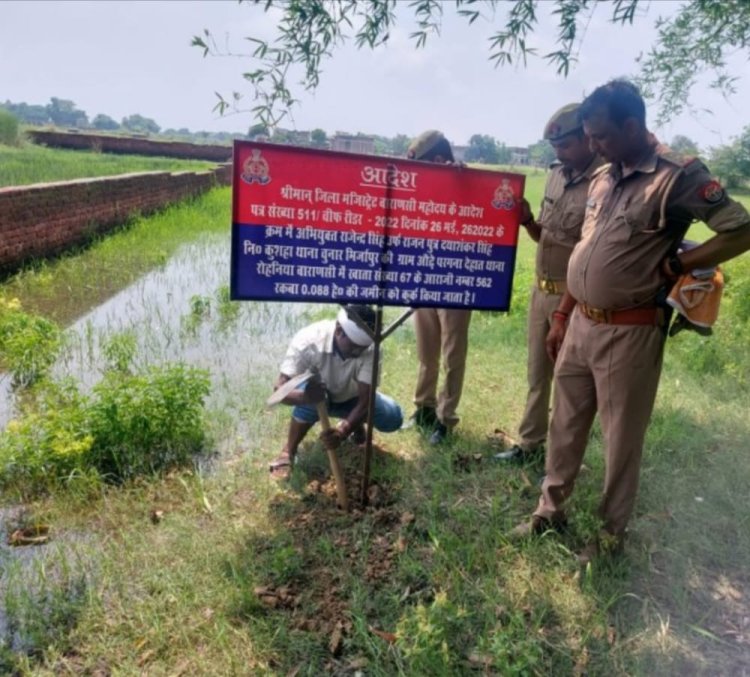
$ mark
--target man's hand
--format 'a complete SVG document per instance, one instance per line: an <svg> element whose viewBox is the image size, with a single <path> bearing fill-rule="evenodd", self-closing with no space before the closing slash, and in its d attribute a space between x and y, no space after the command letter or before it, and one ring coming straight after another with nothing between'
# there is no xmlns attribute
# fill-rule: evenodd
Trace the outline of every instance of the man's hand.
<svg viewBox="0 0 750 677"><path fill-rule="evenodd" d="M551 326L546 338L546 351L551 361L555 362L563 342L565 336L567 325L567 317L562 313L556 311L553 317Z"/></svg>
<svg viewBox="0 0 750 677"><path fill-rule="evenodd" d="M345 438L341 431L337 428L330 428L320 433L320 438L325 448L330 449L337 449L341 444Z"/></svg>
<svg viewBox="0 0 750 677"><path fill-rule="evenodd" d="M520 218L519 222L521 225L526 226L534 221L534 216L531 210L531 208L528 202L525 198L521 198L521 203Z"/></svg>

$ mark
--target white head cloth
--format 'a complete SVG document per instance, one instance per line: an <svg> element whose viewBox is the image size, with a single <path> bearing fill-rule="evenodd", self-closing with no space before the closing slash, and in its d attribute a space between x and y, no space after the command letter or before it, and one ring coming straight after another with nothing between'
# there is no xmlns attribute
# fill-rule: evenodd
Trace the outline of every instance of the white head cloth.
<svg viewBox="0 0 750 677"><path fill-rule="evenodd" d="M351 341L359 346L368 347L373 343L373 339L351 319L348 316L345 308L341 308L337 316L337 321L346 335Z"/></svg>

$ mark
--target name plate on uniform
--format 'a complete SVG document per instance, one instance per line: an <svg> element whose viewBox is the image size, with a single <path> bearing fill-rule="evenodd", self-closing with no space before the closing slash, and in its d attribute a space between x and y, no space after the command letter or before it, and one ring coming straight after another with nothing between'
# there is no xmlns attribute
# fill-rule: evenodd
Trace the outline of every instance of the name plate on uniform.
<svg viewBox="0 0 750 677"><path fill-rule="evenodd" d="M231 273L231 297L236 300L263 300L375 304L399 306L505 310L509 309L519 227L520 205L525 179L523 175L382 157L336 152L265 143L234 141L233 219Z"/></svg>

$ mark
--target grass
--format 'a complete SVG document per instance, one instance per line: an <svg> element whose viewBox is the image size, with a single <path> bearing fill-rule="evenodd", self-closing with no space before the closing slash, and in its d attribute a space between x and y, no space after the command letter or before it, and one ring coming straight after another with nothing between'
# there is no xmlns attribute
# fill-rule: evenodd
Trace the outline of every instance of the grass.
<svg viewBox="0 0 750 677"><path fill-rule="evenodd" d="M67 576L51 580L46 596L59 608L56 627L41 626L48 641L13 658L25 674L278 675L363 674L374 675L569 675L740 674L747 661L750 536L745 497L750 471L746 458L748 388L731 369L748 372L744 280L750 278L747 258L728 264L727 302L712 339L681 335L669 340L660 392L648 435L639 495L626 556L580 569L571 553L598 527L592 517L602 482L601 436L594 430L582 474L570 504L571 534L511 543L507 532L536 505L538 469L500 468L490 460L494 447L488 437L497 426L513 431L522 414L525 385L525 309L533 273L533 245L522 235L511 313L474 313L460 433L451 445L436 451L414 430L376 437L371 508L343 514L336 510L323 451L311 435L289 485L271 483L265 464L279 452L289 411L264 411L263 404L289 336L312 319L334 314L330 306L288 309L285 305L244 303L227 329L220 328L222 297L214 277L171 301L187 329L183 339L156 344L143 354L157 362L173 348L202 365L226 343L235 358L213 364L214 388L230 392L213 403L218 435L224 438L221 461L208 472L200 466L159 478L135 480L119 488L80 489L27 504L27 520L52 525L54 541L67 547L51 559L79 562ZM119 257L132 257L122 268L137 267L139 257L152 264L153 249L178 258L177 241L198 237L200 223L221 238L228 238L228 190L218 190L176 210L168 220L146 219L81 254L44 267L47 282L35 271L20 275L1 291L31 304L35 298L60 298L106 278ZM416 372L415 338L409 322L387 339L382 388L408 408ZM172 331L144 291L147 318L136 330L153 340ZM361 456L357 449L342 449L351 491L356 492ZM531 205L540 203L542 178L531 175L526 191ZM18 576L3 576L0 582L18 601ZM203 280L198 258L191 249L192 276ZM214 340L191 353L202 331ZM30 614L41 607L37 596L26 603ZM153 226L156 239L141 246ZM245 363L255 353L265 359Z"/></svg>
<svg viewBox="0 0 750 677"><path fill-rule="evenodd" d="M16 186L47 182L64 181L89 177L108 176L135 172L156 171L200 171L214 167L215 163L210 162L153 157L118 155L71 150L55 149L26 143L16 147L7 146L0 144L0 187Z"/></svg>

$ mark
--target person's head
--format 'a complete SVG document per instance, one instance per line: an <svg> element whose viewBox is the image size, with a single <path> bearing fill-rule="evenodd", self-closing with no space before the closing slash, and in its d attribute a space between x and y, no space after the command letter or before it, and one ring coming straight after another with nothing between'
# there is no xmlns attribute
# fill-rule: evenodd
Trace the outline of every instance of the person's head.
<svg viewBox="0 0 750 677"><path fill-rule="evenodd" d="M554 151L557 158L565 167L578 171L584 170L590 163L593 157L593 153L588 140L584 133L582 124L578 116L580 104L569 104L554 113L546 125L543 136L548 140Z"/></svg>
<svg viewBox="0 0 750 677"><path fill-rule="evenodd" d="M645 104L636 86L626 80L618 79L609 82L595 89L581 104L579 115L592 149L606 160L612 162L631 162L641 156L649 143L649 135L646 124Z"/></svg>
<svg viewBox="0 0 750 677"><path fill-rule="evenodd" d="M417 160L432 162L440 164L446 164L455 162L451 146L445 137L440 131L434 130L428 130L414 139L407 150L407 158Z"/></svg>
<svg viewBox="0 0 750 677"><path fill-rule="evenodd" d="M371 307L364 305L356 305L352 304L341 308L337 316L336 326L334 337L337 347L344 359L361 355L374 341L365 330L361 328L353 318L355 314L373 333L375 329L375 312Z"/></svg>

